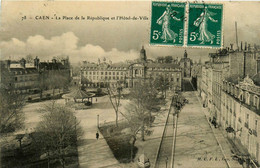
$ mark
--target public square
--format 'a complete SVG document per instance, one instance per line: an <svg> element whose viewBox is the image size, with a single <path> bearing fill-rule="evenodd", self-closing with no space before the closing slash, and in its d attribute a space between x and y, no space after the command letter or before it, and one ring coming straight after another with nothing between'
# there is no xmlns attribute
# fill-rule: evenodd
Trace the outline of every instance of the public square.
<svg viewBox="0 0 260 168"><path fill-rule="evenodd" d="M196 92L192 91L190 92L184 92L183 96L188 99L189 103L184 106L179 115L177 126L177 133L175 150L174 155L174 167L186 168L215 167L213 168L226 167L226 163L223 154L205 114L206 109L202 107L196 94ZM75 110L75 115L79 120L84 132L83 136L78 143L79 161L79 165L81 168L110 167L137 167L136 163L124 164L118 162L114 157L114 156L101 133L98 141L95 135L98 130L97 125L115 121L115 113L107 95L93 100L93 104L90 109L79 110ZM168 101L167 108L166 106L161 109L165 111L157 117L152 127L153 133L151 136L147 136L146 141L142 142L138 140L137 145L140 149L138 155L144 153L151 161L151 166L155 165L158 150L166 121L167 115L169 111L170 102ZM24 107L25 117L25 130L32 131L40 120L42 114L39 109L47 103L51 103L51 101L44 101L46 102L33 103L29 103ZM172 140L168 140L165 145L168 149L168 154L166 151L165 156L170 156L172 149ZM236 168L242 167L236 161L232 161L231 156L228 156L229 164L231 163ZM121 100L120 110L124 111L124 106L127 104L128 100ZM55 102L63 104L65 103L65 99L59 99ZM169 136L173 136L172 134L173 130L169 128ZM163 161L159 166L165 166L166 162ZM170 113L170 117L172 117L173 109ZM120 114L119 119L123 118ZM174 122L171 118L170 122Z"/></svg>

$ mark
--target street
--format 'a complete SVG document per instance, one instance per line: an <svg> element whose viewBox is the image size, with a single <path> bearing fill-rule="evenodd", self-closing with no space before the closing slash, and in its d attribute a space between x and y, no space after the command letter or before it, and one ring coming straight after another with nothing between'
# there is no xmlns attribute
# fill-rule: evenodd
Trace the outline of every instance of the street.
<svg viewBox="0 0 260 168"><path fill-rule="evenodd" d="M179 115L178 121L176 142L174 158L174 167L179 168L200 168L205 167L223 168L228 167L232 162L232 165L240 166L238 164L234 163L235 161L223 154L215 136L207 120L203 111L204 110L197 97L195 92L184 92L183 96L189 100L189 103L184 106ZM225 156L226 158L229 163L225 162ZM234 168L234 166L231 167Z"/></svg>

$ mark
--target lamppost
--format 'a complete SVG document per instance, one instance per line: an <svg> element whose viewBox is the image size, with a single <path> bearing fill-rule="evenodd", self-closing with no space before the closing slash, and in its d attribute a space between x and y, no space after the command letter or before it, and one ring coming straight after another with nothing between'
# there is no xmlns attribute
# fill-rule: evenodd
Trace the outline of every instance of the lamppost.
<svg viewBox="0 0 260 168"><path fill-rule="evenodd" d="M168 158L166 155L166 168L167 168Z"/></svg>
<svg viewBox="0 0 260 168"><path fill-rule="evenodd" d="M97 115L97 128L99 128L99 115Z"/></svg>

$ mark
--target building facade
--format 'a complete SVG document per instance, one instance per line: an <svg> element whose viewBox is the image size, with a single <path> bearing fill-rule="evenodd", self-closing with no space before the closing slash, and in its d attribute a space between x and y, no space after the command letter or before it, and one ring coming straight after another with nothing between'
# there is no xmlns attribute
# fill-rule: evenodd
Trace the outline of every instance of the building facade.
<svg viewBox="0 0 260 168"><path fill-rule="evenodd" d="M259 56L259 49L250 47L245 44L245 48L233 50L231 44L231 49L228 48L220 50L216 53L210 53L209 55L210 61L204 64L201 69L201 83L199 89L204 106L209 108L208 109L211 119L214 118L221 129L226 132L230 126L234 131L233 133L234 137L229 139L239 149L245 149L244 152L245 155L249 154L251 163L256 167L260 160L259 155L259 114L259 97L260 89Z"/></svg>
<svg viewBox="0 0 260 168"><path fill-rule="evenodd" d="M260 141L259 137L260 133L259 121L260 123L260 87L255 85L252 79L247 76L243 81L241 81L237 84L229 82L225 80L223 81L222 100L220 118L220 123L224 128L231 127L234 129L235 136L235 140L238 140L247 150L253 160L260 162L260 145L259 147Z"/></svg>
<svg viewBox="0 0 260 168"><path fill-rule="evenodd" d="M56 76L60 76L68 81L70 81L70 67L68 58L61 61L57 61L56 59L53 59L52 62L40 62L40 60L36 57L33 64L30 64L26 63L26 60L22 58L21 60L17 61L5 60L7 61L1 61L1 87L8 90L12 89L16 91L18 93L32 93L37 90L41 89L41 83L44 83L44 88L42 89L48 89L48 87L52 84L48 81L53 77L57 80L61 79Z"/></svg>
<svg viewBox="0 0 260 168"><path fill-rule="evenodd" d="M111 63L107 63L105 58L102 63L99 60L98 63L87 63L81 67L81 78L82 84L88 87L104 87L107 85L115 87L119 85L126 87L133 87L137 84L140 79L149 79L153 78L153 79L157 78L162 77L169 87L169 89L176 89L176 88L180 90L182 85L182 70L178 64L170 63L156 63L151 60L147 60L146 52L143 47L140 52L140 59L133 62L117 63L113 64Z"/></svg>

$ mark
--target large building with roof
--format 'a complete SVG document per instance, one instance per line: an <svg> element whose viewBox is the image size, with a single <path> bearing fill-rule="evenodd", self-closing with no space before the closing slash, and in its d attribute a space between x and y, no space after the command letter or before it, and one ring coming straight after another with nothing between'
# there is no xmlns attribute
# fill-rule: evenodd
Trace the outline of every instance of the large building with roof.
<svg viewBox="0 0 260 168"><path fill-rule="evenodd" d="M39 90L41 86L40 82L44 81L45 85L43 89L48 89L49 86L48 81L51 77L57 75L61 76L69 81L70 79L70 67L68 58L57 62L56 58L49 62L40 62L40 61L37 57L34 59L34 63L27 63L25 59L23 57L22 59L18 61L10 60L1 61L1 88L7 89L8 90L12 89L18 92L26 93L29 92L34 92L35 90Z"/></svg>
<svg viewBox="0 0 260 168"><path fill-rule="evenodd" d="M243 159L249 159L250 166L255 168L259 167L260 159L260 137L259 139L260 129L259 125L260 119L260 53L260 49L256 47L252 47L246 44L244 48L243 48L241 43L241 48L234 51L231 44L231 48L222 49L215 53L209 53L210 61L201 67L202 82L198 89L201 93L200 95L202 99L204 107L208 108L210 120L215 120L218 126L227 132L229 141L235 154Z"/></svg>
<svg viewBox="0 0 260 168"><path fill-rule="evenodd" d="M182 70L178 64L170 63L157 63L147 58L145 50L143 46L140 52L140 58L132 62L116 63L112 64L111 62L107 63L105 58L102 63L99 59L98 63L86 63L82 66L81 71L81 81L84 86L89 87L105 87L107 84L113 87L120 85L126 87L134 87L140 79L160 78L159 77L163 78L170 90L171 89L181 89L182 83Z"/></svg>

